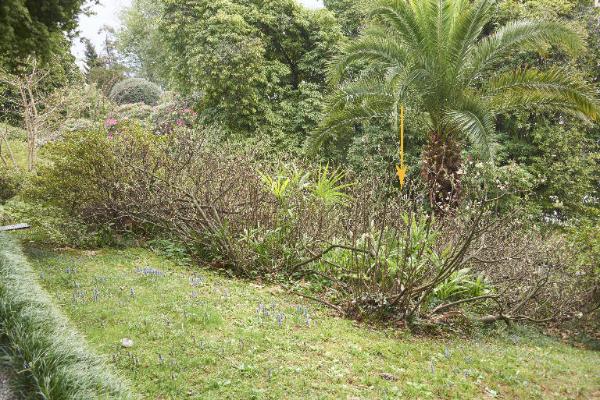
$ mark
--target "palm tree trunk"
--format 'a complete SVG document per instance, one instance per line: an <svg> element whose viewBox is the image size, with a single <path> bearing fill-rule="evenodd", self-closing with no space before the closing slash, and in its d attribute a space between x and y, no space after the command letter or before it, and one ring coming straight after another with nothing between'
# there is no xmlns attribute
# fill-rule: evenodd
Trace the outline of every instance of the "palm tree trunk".
<svg viewBox="0 0 600 400"><path fill-rule="evenodd" d="M460 179L462 163L460 144L453 138L433 131L429 136L428 142L423 151L422 158L422 163L421 176L428 186L430 205L437 214L444 214L458 205L461 192L461 183Z"/></svg>

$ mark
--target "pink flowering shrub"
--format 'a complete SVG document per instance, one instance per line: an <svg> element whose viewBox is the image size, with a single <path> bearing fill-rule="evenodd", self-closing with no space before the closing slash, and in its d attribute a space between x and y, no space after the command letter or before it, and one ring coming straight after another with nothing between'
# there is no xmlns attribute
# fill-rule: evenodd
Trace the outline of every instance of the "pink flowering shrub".
<svg viewBox="0 0 600 400"><path fill-rule="evenodd" d="M107 139L112 140L116 131L118 123L118 120L114 118L109 118L105 120L104 127L106 128L107 132Z"/></svg>
<svg viewBox="0 0 600 400"><path fill-rule="evenodd" d="M118 124L118 121L114 118L108 118L107 120L106 118L105 125L104 123L106 129L110 129L114 127Z"/></svg>
<svg viewBox="0 0 600 400"><path fill-rule="evenodd" d="M155 107L152 117L152 121L154 128L154 132L159 135L169 135L177 128L191 128L193 127L197 117L197 113L192 109L180 101L172 101Z"/></svg>

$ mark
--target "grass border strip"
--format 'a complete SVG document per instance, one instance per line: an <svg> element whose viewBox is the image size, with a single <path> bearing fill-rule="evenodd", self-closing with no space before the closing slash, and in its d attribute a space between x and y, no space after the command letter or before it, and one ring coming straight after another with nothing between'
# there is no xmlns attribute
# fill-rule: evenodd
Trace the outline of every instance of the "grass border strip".
<svg viewBox="0 0 600 400"><path fill-rule="evenodd" d="M39 284L35 273L27 261L17 241L0 232L0 351L4 362L16 372L16 390L26 399L66 400L117 399L136 399L125 382L114 375L101 357L91 352L84 339L74 328Z"/></svg>

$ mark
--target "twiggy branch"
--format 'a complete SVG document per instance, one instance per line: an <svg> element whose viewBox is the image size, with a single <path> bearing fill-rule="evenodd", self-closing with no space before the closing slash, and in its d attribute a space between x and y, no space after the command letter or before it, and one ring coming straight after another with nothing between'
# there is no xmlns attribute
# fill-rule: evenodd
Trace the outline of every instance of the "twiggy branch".
<svg viewBox="0 0 600 400"><path fill-rule="evenodd" d="M500 296L494 295L484 295L460 300L454 302L443 304L436 307L429 314L434 314L443 311L461 304L479 301L489 299L496 299Z"/></svg>
<svg viewBox="0 0 600 400"><path fill-rule="evenodd" d="M335 310L341 314L345 316L346 312L340 307L324 300L319 298L308 295L303 294L295 291L291 291L291 293L310 300L318 302L326 306Z"/></svg>
<svg viewBox="0 0 600 400"><path fill-rule="evenodd" d="M294 265L291 269L291 273L295 272L302 267L318 260L331 251L335 249L342 249L349 250L354 252L358 252L370 255L371 257L375 258L375 255L370 251L350 246L342 245L338 245L332 244L324 250L316 254L312 257L298 264Z"/></svg>

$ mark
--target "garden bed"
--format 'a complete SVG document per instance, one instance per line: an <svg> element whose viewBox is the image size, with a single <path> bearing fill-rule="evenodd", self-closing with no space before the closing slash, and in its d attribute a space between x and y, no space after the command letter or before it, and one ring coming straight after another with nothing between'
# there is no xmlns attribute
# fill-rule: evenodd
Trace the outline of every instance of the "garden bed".
<svg viewBox="0 0 600 400"><path fill-rule="evenodd" d="M331 315L329 310L285 292L279 287L265 286L225 277L208 270L185 267L142 249L85 251L53 251L30 248L28 254L41 282L96 350L107 357L121 374L131 380L139 393L150 399L220 398L305 399L459 398L463 399L500 398L540 399L593 398L598 397L600 353L571 347L517 327L510 331L491 331L489 335L467 340L456 337L444 339L418 338L397 330L376 330Z"/></svg>

